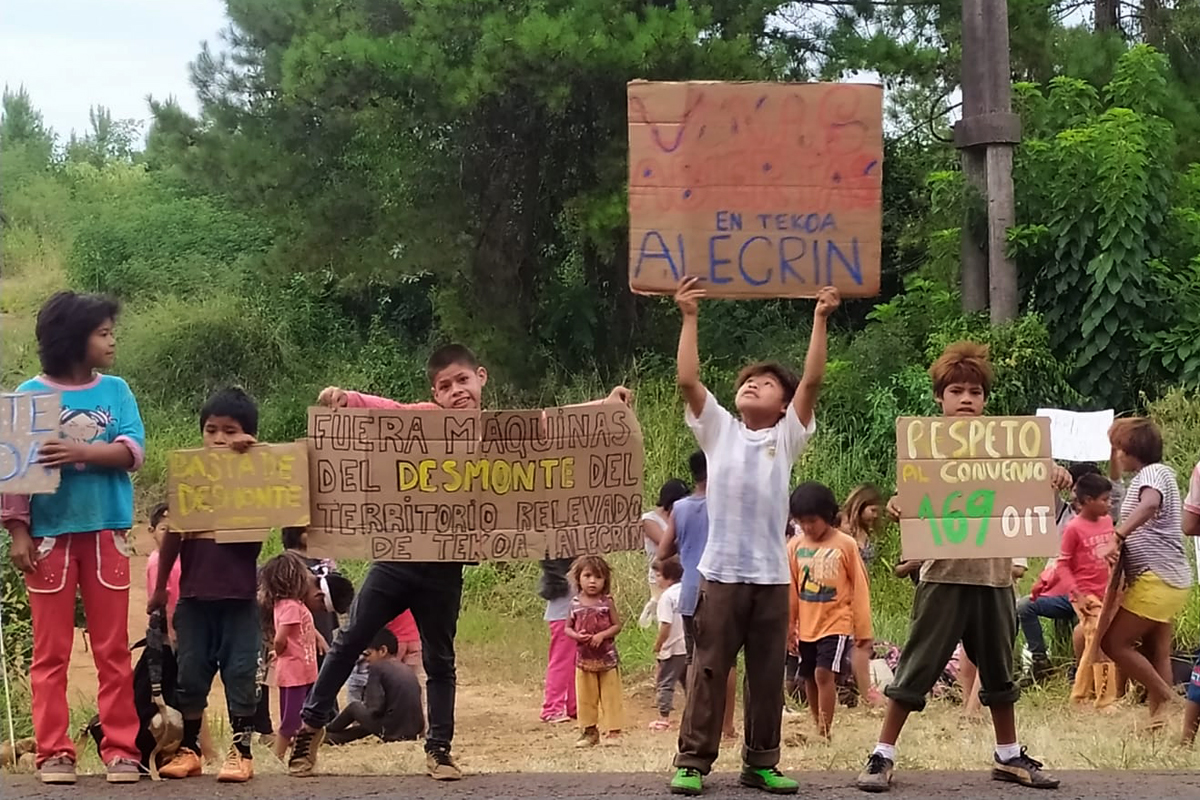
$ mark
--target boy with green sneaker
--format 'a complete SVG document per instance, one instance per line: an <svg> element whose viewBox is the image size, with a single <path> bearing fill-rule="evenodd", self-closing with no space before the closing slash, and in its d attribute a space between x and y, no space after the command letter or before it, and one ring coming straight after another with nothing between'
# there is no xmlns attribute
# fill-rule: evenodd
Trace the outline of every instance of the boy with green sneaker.
<svg viewBox="0 0 1200 800"><path fill-rule="evenodd" d="M740 419L723 408L700 381L697 333L698 304L705 294L695 277L683 279L675 296L683 317L678 353L678 381L686 402L685 418L707 456L709 534L699 568L701 583L693 619L694 650L671 793L697 795L718 754L726 699L726 678L741 649L745 651L744 736L742 784L777 794L796 794L799 784L778 771L789 604L790 574L783 533L787 523L787 501L792 467L815 430L814 409L825 371L828 317L841 303L836 288L826 287L818 296L803 379L778 364L762 363L747 366L737 380L736 406Z"/></svg>

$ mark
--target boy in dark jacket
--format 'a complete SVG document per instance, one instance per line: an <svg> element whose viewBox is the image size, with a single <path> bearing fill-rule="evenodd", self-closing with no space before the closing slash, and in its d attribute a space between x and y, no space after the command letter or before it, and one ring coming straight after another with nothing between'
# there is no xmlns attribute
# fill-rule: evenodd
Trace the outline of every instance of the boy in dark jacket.
<svg viewBox="0 0 1200 800"><path fill-rule="evenodd" d="M362 702L352 701L326 728L326 741L335 745L345 744L376 735L385 742L415 740L424 734L425 729L420 684L412 668L397 659L398 643L394 634L385 628L378 632L362 656L368 662L368 680Z"/></svg>

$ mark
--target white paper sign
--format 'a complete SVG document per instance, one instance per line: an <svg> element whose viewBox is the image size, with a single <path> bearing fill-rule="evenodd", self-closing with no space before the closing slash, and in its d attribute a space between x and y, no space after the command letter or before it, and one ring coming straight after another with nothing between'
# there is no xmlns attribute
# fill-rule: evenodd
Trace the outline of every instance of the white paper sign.
<svg viewBox="0 0 1200 800"><path fill-rule="evenodd" d="M1066 461L1107 461L1112 453L1108 433L1114 421L1114 411L1110 409L1096 412L1078 412L1059 409L1043 408L1037 410L1037 416L1049 418L1051 427L1051 450L1053 458Z"/></svg>

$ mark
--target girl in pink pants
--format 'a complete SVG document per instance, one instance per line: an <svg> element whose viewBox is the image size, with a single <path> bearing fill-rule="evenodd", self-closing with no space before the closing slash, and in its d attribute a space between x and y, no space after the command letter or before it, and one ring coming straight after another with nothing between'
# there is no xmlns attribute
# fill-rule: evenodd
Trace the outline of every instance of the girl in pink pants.
<svg viewBox="0 0 1200 800"><path fill-rule="evenodd" d="M551 723L565 722L576 718L575 662L576 644L565 635L565 627L571 599L575 592L566 576L571 564L571 559L543 560L539 593L547 602L544 618L550 629L549 655L545 679L544 701L540 720Z"/></svg>
<svg viewBox="0 0 1200 800"><path fill-rule="evenodd" d="M0 519L11 535L10 559L25 575L31 609L34 643L30 677L33 696L32 711L40 776L44 783L75 783L76 752L68 731L67 674L74 641L74 608L77 591L82 597L99 683L97 699L103 737L100 748L109 783L133 783L140 779L139 752L135 743L140 725L135 708L127 623L130 574L128 532L133 523L133 489L129 473L142 465L145 433L135 399L125 380L98 372L112 366L115 349L113 322L118 310L116 302L98 296L59 291L44 304L37 317L36 334L43 374L20 385L17 391L29 394L29 419L22 431L37 437L57 430L59 438L42 446L34 464L24 464L24 475L33 470L59 470L60 482L54 494L4 495ZM0 491L15 474L0 478Z"/></svg>

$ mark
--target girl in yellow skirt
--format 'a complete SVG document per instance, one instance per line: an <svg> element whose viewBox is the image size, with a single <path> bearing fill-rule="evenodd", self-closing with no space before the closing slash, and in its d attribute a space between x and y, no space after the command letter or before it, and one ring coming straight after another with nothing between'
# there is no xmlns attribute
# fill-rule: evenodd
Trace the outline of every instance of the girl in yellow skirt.
<svg viewBox="0 0 1200 800"><path fill-rule="evenodd" d="M1191 570L1184 550L1181 518L1182 506L1174 471L1161 462L1163 446L1160 429L1148 418L1129 418L1116 421L1110 431L1110 441L1122 471L1133 475L1122 504L1121 519L1108 560L1115 565L1119 559L1123 565L1126 590L1120 606L1103 637L1101 646L1127 677L1146 686L1151 728L1162 727L1167 703L1172 699L1170 657L1174 618L1185 605L1192 582Z"/></svg>

